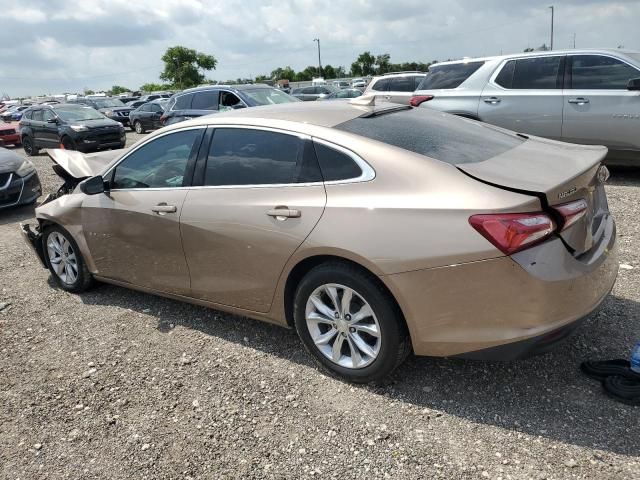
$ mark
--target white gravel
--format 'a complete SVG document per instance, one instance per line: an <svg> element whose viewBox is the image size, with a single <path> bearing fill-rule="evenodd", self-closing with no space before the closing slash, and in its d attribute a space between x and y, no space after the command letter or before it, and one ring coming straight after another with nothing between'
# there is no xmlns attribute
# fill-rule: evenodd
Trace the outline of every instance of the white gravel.
<svg viewBox="0 0 640 480"><path fill-rule="evenodd" d="M577 366L585 359L626 357L640 334L640 219L640 171L616 169L607 189L611 208L617 218L622 263L633 268L622 268L616 287L602 309L562 346L549 354L520 362L490 363L411 357L385 386L353 386L324 376L312 366L294 332L251 320L107 285L78 296L56 289L20 236L17 224L33 217L32 207L0 213L0 479L137 479L310 478L575 479L640 479L640 409L609 401L598 384L582 377ZM34 158L46 192L59 185L46 155Z"/></svg>

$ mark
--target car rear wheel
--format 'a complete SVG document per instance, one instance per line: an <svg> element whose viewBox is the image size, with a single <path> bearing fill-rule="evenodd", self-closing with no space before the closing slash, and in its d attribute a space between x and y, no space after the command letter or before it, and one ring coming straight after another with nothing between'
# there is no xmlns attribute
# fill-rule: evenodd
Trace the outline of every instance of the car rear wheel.
<svg viewBox="0 0 640 480"><path fill-rule="evenodd" d="M64 229L56 225L46 229L43 236L44 248L46 255L47 265L57 285L67 291L78 293L84 291L90 287L93 282L92 276L88 270L78 247L71 235Z"/></svg>
<svg viewBox="0 0 640 480"><path fill-rule="evenodd" d="M294 319L298 333L306 348L320 366L331 374L359 384L380 380L390 374L406 357L410 350L410 342L402 316L396 304L377 279L370 274L354 266L336 262L331 262L316 267L305 276L297 288L294 301Z"/></svg>
<svg viewBox="0 0 640 480"><path fill-rule="evenodd" d="M66 136L62 138L61 143L65 150L77 150L77 146L74 140L69 137Z"/></svg>
<svg viewBox="0 0 640 480"><path fill-rule="evenodd" d="M136 133L139 134L144 134L145 132L145 130L141 122L137 120L134 123L134 128Z"/></svg>
<svg viewBox="0 0 640 480"><path fill-rule="evenodd" d="M37 156L39 153L39 149L34 145L33 140L30 136L25 136L22 141L23 148L27 156Z"/></svg>

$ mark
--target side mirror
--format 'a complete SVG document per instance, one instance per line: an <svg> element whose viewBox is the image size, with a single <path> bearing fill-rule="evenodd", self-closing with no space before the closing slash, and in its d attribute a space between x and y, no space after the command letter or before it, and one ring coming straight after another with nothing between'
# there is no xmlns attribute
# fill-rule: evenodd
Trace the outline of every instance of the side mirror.
<svg viewBox="0 0 640 480"><path fill-rule="evenodd" d="M245 105L241 103L238 103L234 105L233 104L232 109L239 109L246 108L246 106Z"/></svg>
<svg viewBox="0 0 640 480"><path fill-rule="evenodd" d="M52 124L57 124L58 122L57 118L53 117L55 118L52 118L48 120L47 119L47 123Z"/></svg>
<svg viewBox="0 0 640 480"><path fill-rule="evenodd" d="M640 90L640 78L630 79L627 85L627 90L633 91L637 91Z"/></svg>
<svg viewBox="0 0 640 480"><path fill-rule="evenodd" d="M89 178L80 184L80 190L87 195L93 195L103 193L105 192L105 182L102 176L97 176Z"/></svg>

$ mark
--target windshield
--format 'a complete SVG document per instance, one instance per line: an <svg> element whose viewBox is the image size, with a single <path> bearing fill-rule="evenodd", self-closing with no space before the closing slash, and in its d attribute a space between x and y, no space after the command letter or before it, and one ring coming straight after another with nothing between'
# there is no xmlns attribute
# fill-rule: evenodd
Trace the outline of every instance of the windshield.
<svg viewBox="0 0 640 480"><path fill-rule="evenodd" d="M411 109L380 114L366 118L358 117L338 125L334 128L359 135L455 165L459 164L480 162L501 154L522 144L524 140L516 135L495 130L480 123L426 108Z"/></svg>
<svg viewBox="0 0 640 480"><path fill-rule="evenodd" d="M59 117L68 122L92 120L98 120L106 118L101 113L90 107L78 106L65 106L56 108L55 111Z"/></svg>
<svg viewBox="0 0 640 480"><path fill-rule="evenodd" d="M122 107L126 105L123 102L118 99L93 99L93 101L99 109L100 108L117 107Z"/></svg>
<svg viewBox="0 0 640 480"><path fill-rule="evenodd" d="M626 52L625 55L631 58L640 64L640 52L634 52L632 53Z"/></svg>
<svg viewBox="0 0 640 480"><path fill-rule="evenodd" d="M261 88L257 89L249 89L242 92L259 105L266 105L287 103L300 101L299 100L277 89L265 88Z"/></svg>

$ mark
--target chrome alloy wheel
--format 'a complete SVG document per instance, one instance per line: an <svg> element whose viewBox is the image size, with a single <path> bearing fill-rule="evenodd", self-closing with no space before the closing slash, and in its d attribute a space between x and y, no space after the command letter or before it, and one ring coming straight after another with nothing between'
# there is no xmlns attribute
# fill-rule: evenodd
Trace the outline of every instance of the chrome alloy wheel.
<svg viewBox="0 0 640 480"><path fill-rule="evenodd" d="M337 284L325 284L315 289L307 301L305 315L307 327L311 337L316 346L324 356L336 364L346 368L357 369L370 365L378 356L381 344L381 334L379 322L370 306L363 297L349 287Z"/></svg>
<svg viewBox="0 0 640 480"><path fill-rule="evenodd" d="M78 277L78 259L72 245L65 236L58 232L54 231L47 237L47 252L50 263L54 271L61 281L68 285L74 284Z"/></svg>

